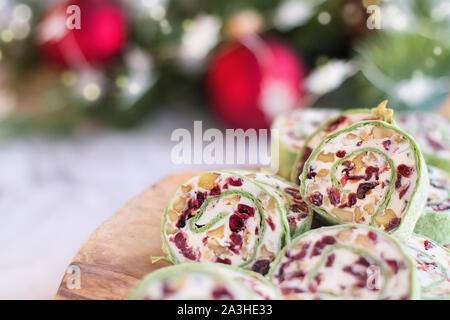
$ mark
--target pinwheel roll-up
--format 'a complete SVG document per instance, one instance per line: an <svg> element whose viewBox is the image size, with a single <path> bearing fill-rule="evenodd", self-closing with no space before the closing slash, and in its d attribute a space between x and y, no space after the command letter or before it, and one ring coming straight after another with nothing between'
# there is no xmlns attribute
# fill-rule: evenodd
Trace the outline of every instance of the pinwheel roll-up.
<svg viewBox="0 0 450 320"><path fill-rule="evenodd" d="M422 288L421 293L421 297L424 299L443 299L450 300L450 251L442 247L428 239L415 235L413 235L409 240L405 246L405 250L415 261L417 272L417 277Z"/></svg>
<svg viewBox="0 0 450 320"><path fill-rule="evenodd" d="M143 280L134 290L128 298L134 300L242 300L271 300L279 298L279 293L267 279L256 273L235 267L215 264L199 263L187 263L179 265L173 266L160 269L146 276Z"/></svg>
<svg viewBox="0 0 450 320"><path fill-rule="evenodd" d="M435 241L439 244L450 248L450 177L444 172L432 166L428 166L428 172L430 184L426 206L415 227L414 232L418 234L422 235Z"/></svg>
<svg viewBox="0 0 450 320"><path fill-rule="evenodd" d="M426 168L422 154L411 137L396 127L381 121L363 121L335 133L325 138L313 152L306 162L301 178L301 184L300 188L303 199L323 218L331 223L348 223L352 222L374 226L382 230L393 234L402 240L407 240L411 234L418 219L425 205L429 182Z"/></svg>
<svg viewBox="0 0 450 320"><path fill-rule="evenodd" d="M399 242L389 235L374 228L355 224L320 228L312 230L294 239L289 246L282 251L275 261L269 274L273 284L280 289L282 296L287 299L417 299L420 290L415 280L415 268L413 262L403 249Z"/></svg>
<svg viewBox="0 0 450 320"><path fill-rule="evenodd" d="M325 137L331 134L361 121L376 120L384 121L388 123L392 123L393 110L386 108L387 101L383 101L375 109L355 109L348 111L342 113L338 116L329 120L323 124L313 133L308 137L303 146L297 154L291 172L290 180L296 184L300 184L300 176L303 170L304 165L314 148L316 148Z"/></svg>
<svg viewBox="0 0 450 320"><path fill-rule="evenodd" d="M338 114L337 110L317 109L310 108L308 109L296 109L278 116L274 121L271 128L273 130L271 135L272 145L278 147L273 151L277 154L272 156L272 160L278 155L278 161L272 161L272 167L277 164L276 173L282 177L290 180L291 175L291 171L295 161L297 153L301 150L307 138L321 125L326 121Z"/></svg>
<svg viewBox="0 0 450 320"><path fill-rule="evenodd" d="M281 249L290 239L288 221L283 198L271 188L258 183L242 174L223 171L215 171L201 174L189 180L178 189L165 210L162 223L162 233L164 248L173 264L192 261L203 262L216 262L243 267L262 273L267 273L270 264Z"/></svg>
<svg viewBox="0 0 450 320"><path fill-rule="evenodd" d="M273 193L278 195L281 200L281 202L285 208L289 225L291 238L301 234L311 228L313 217L313 213L301 196L298 187L277 176L264 172L236 170L232 170L237 174L242 174L260 184L263 185L273 191Z"/></svg>
<svg viewBox="0 0 450 320"><path fill-rule="evenodd" d="M406 131L414 137L422 151L427 164L438 167L450 173L450 121L449 119L435 113L429 112L425 113L417 112L408 112L395 117L397 125L402 129Z"/></svg>

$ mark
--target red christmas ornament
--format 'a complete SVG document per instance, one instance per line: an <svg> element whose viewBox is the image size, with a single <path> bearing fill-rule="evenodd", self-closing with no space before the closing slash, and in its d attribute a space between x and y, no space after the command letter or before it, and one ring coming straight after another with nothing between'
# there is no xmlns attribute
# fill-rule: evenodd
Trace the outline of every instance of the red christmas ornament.
<svg viewBox="0 0 450 320"><path fill-rule="evenodd" d="M126 41L127 27L125 14L122 8L116 2L105 0L76 0L74 1L58 3L50 8L44 15L41 21L38 33L38 41L43 53L48 57L51 62L74 69L88 65L95 65L102 64L118 55L123 48ZM72 4L80 8L79 13L80 28L68 28L66 23L77 11L67 11Z"/></svg>
<svg viewBox="0 0 450 320"><path fill-rule="evenodd" d="M257 36L252 36L237 42L227 43L221 46L211 62L207 76L207 86L213 111L228 125L237 128L268 128L275 116L283 112L297 107L303 94L304 67L300 60L291 49L279 41L272 39L263 39Z"/></svg>

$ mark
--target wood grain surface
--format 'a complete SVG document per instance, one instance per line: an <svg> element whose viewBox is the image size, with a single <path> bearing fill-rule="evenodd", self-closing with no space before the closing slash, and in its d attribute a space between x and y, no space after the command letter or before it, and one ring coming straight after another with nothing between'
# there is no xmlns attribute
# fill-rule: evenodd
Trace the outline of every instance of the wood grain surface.
<svg viewBox="0 0 450 320"><path fill-rule="evenodd" d="M160 227L161 219L164 208L177 187L190 178L198 173L198 171L190 171L170 175L145 191L130 201L121 209L108 219L96 230L91 235L73 259L67 271L62 280L55 298L60 299L122 299L126 297L132 287L147 273L169 264L162 261L151 264L150 256L159 256L164 255L161 248ZM79 281L79 288L70 285L76 276Z"/></svg>

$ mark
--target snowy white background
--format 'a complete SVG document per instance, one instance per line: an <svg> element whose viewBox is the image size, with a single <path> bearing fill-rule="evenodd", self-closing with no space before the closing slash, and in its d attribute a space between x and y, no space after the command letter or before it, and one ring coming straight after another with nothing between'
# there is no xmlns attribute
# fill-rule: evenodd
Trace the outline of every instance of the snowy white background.
<svg viewBox="0 0 450 320"><path fill-rule="evenodd" d="M195 168L172 164L170 157L171 148L176 144L170 141L170 134L174 128L193 128L193 120L200 118L199 114L188 113L181 109L176 112L164 112L153 117L150 122L140 129L131 131L112 131L92 133L69 138L52 139L33 137L7 142L0 145L0 299L49 299L53 298L66 267L79 248L93 230L131 198L161 178L173 172Z"/></svg>

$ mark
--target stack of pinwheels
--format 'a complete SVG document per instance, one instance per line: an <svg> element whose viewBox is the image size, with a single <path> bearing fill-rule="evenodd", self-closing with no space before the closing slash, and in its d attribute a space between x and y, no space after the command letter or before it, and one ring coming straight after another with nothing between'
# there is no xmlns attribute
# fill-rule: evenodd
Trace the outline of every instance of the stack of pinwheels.
<svg viewBox="0 0 450 320"><path fill-rule="evenodd" d="M310 109L282 115L274 123L272 129L278 131L271 142L277 147L272 156L274 161L271 170L227 170L206 172L194 177L179 187L165 209L161 231L166 258L175 265L160 269L148 275L130 295L131 299L418 299L450 299L450 178L445 171L450 169L449 121L435 114L411 114L396 116L383 102L375 109L360 109L343 112Z"/></svg>

